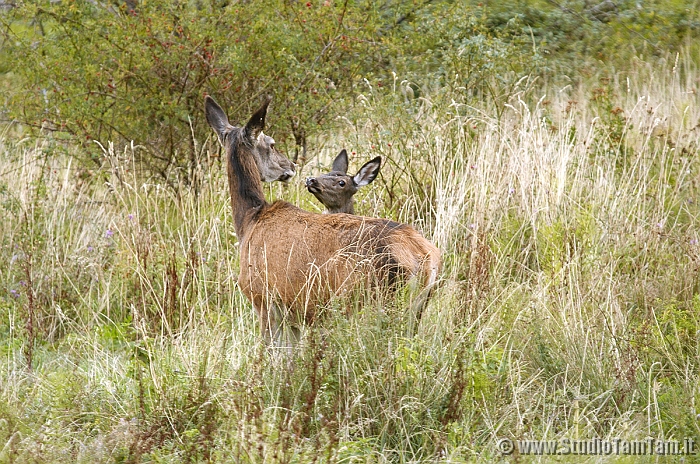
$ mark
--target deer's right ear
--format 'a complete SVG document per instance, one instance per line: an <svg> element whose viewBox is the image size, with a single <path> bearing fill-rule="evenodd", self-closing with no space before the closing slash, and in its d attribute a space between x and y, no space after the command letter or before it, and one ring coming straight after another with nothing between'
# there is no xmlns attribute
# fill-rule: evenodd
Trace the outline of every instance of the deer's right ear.
<svg viewBox="0 0 700 464"><path fill-rule="evenodd" d="M245 127L245 132L247 136L254 140L256 139L265 126L265 118L267 113L268 107L272 99L272 96L266 96L264 100L263 105L253 114L248 122Z"/></svg>
<svg viewBox="0 0 700 464"><path fill-rule="evenodd" d="M360 169L353 179L357 187L361 187L370 183L376 178L379 172L381 165L381 157L378 156L365 164Z"/></svg>
<svg viewBox="0 0 700 464"><path fill-rule="evenodd" d="M209 96L205 96L205 110L206 118L209 124L215 131L220 141L223 143L224 136L230 125L226 115L222 108L216 103L214 99Z"/></svg>
<svg viewBox="0 0 700 464"><path fill-rule="evenodd" d="M338 171L346 175L349 163L347 153L347 152L344 148L337 156L333 162L332 167L332 171Z"/></svg>

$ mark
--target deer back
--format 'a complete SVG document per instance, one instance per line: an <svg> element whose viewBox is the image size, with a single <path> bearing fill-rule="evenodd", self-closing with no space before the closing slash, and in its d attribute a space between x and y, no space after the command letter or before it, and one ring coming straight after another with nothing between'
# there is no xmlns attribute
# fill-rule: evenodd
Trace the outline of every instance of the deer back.
<svg viewBox="0 0 700 464"><path fill-rule="evenodd" d="M297 312L303 311L304 319L314 318L316 306L359 285L393 284L416 275L423 286L433 285L440 268L439 251L413 228L393 221L345 214L321 215L307 212L285 202L276 202L258 216L255 227L241 245L241 271L238 284L250 299L264 295L275 295L283 306Z"/></svg>

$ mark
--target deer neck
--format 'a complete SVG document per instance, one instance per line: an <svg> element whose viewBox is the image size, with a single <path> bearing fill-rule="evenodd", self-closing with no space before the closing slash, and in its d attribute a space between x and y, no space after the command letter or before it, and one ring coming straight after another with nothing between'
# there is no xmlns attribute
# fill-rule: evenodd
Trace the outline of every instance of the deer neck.
<svg viewBox="0 0 700 464"><path fill-rule="evenodd" d="M326 211L329 214L341 213L354 214L354 201L350 201L343 206L335 208L327 208Z"/></svg>
<svg viewBox="0 0 700 464"><path fill-rule="evenodd" d="M228 165L227 169L231 204L233 212L235 230L240 242L245 237L248 231L255 223L258 213L267 205L262 188L259 171L256 163L251 152L252 148L241 136L241 140L233 141L228 150Z"/></svg>

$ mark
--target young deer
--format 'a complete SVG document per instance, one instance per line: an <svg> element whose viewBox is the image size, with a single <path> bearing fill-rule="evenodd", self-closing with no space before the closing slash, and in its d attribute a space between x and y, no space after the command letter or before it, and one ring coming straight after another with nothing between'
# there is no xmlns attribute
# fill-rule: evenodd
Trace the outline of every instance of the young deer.
<svg viewBox="0 0 700 464"><path fill-rule="evenodd" d="M372 182L378 174L381 166L381 157L377 157L364 164L355 176L347 176L348 164L347 150L343 149L333 162L331 172L315 177L306 178L306 189L315 196L326 208L326 213L343 213L354 214L354 202L353 197L359 188Z"/></svg>
<svg viewBox="0 0 700 464"><path fill-rule="evenodd" d="M391 283L403 277L423 290L419 298L436 282L441 265L439 250L410 226L383 219L368 218L344 214L323 215L307 212L281 200L270 204L264 198L259 170L255 160L255 151L270 151L269 145L261 142L260 135L264 127L269 98L244 127L231 127L225 113L211 97L205 97L205 112L208 121L225 147L228 161L228 180L235 227L240 246L240 271L238 284L259 315L261 333L267 342L280 342L283 323L288 322L297 338L299 325L314 322L319 305L359 284Z"/></svg>

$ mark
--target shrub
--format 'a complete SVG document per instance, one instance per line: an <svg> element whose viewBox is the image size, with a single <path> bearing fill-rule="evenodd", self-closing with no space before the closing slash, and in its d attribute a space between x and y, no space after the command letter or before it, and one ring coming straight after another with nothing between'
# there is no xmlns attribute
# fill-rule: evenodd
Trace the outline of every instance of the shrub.
<svg viewBox="0 0 700 464"><path fill-rule="evenodd" d="M291 4L284 2L253 2L245 6L222 6L216 2L145 2L134 9L81 1L48 3L23 2L5 17L6 39L5 52L15 64L12 69L19 87L7 102L9 116L27 125L81 142L90 158L101 165L100 150L90 141L125 143L133 141L141 147L139 160L149 172L168 180L190 182L200 161L201 147L196 143L210 135L201 110L203 96L211 92L237 115L248 115L261 94L275 93L277 105L273 116L282 122L274 125L293 134L298 145L323 121L340 90L347 87L371 44L366 39L373 34L372 9L361 5L350 8L342 4Z"/></svg>
<svg viewBox="0 0 700 464"><path fill-rule="evenodd" d="M210 136L200 104L205 93L214 94L239 122L249 114L264 93L277 95L270 123L280 144L294 147L294 161L306 159L306 139L321 130L331 131L335 116L348 114L365 78L381 87L394 72L412 78L414 91L446 85L464 90L472 101L482 96L499 97L499 86L527 68L520 66L529 56L510 44L511 30L494 34L483 26L485 19L479 10L460 3L438 2L416 8L406 2L378 5L372 2L312 2L254 1L243 5L212 2L172 2L162 0L133 5L126 3L117 7L96 2L22 2L3 16L4 32L3 48L15 86L6 104L9 118L82 144L86 158L103 165L103 152L93 141L137 144L137 166L172 183L191 184L203 159L201 141Z"/></svg>

